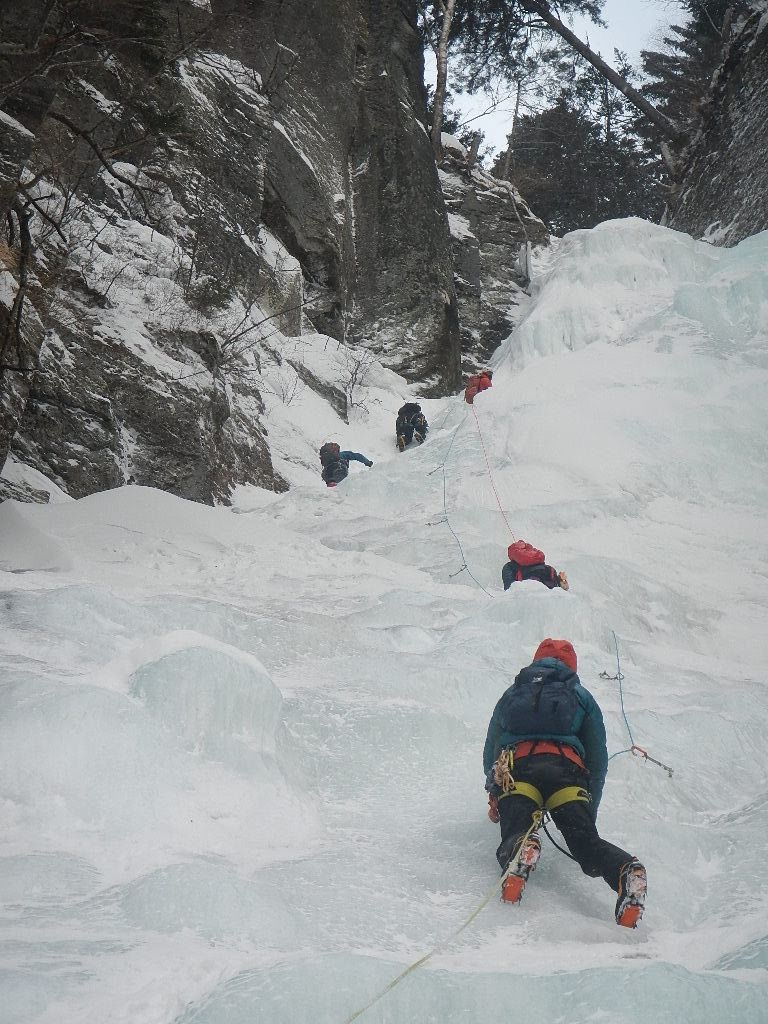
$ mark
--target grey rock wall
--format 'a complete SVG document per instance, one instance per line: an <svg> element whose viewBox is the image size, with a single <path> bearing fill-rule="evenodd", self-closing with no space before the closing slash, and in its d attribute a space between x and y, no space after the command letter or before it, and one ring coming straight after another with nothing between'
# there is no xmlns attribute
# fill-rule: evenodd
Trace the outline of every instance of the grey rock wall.
<svg viewBox="0 0 768 1024"><path fill-rule="evenodd" d="M525 247L549 244L549 234L545 224L535 216L512 184L495 178L480 167L467 168L464 149L446 146L440 174L451 230L464 372L469 374L486 365L499 343L511 333L517 322L516 313L528 284Z"/></svg>
<svg viewBox="0 0 768 1024"><path fill-rule="evenodd" d="M6 93L10 82L21 80L19 87L6 95L0 110L0 223L10 225L13 237L8 237L9 244L0 243L0 467L4 461L28 399L32 375L44 337L44 326L28 295L32 286L32 255L23 237L32 216L18 203L17 182L32 153L35 141L55 93L55 83L30 71L24 51L37 43L44 18L45 0L30 0L25 4L0 5L0 93Z"/></svg>
<svg viewBox="0 0 768 1024"><path fill-rule="evenodd" d="M29 196L40 199L33 211L35 255L24 322L41 324L46 337L10 450L76 497L129 482L156 486L200 502L226 501L235 483L256 483L279 491L286 486L272 465L261 415L263 407L250 370L254 357L237 335L249 304L275 290L263 260L260 217L266 154L272 129L271 111L251 71L218 52L184 45L204 32L213 44L216 26L208 13L192 5L113 0L79 7L75 71L60 78L48 116L39 125L28 161L29 174L41 177ZM280 290L290 292L300 274L285 275ZM108 61L98 41L112 40Z"/></svg>
<svg viewBox="0 0 768 1024"><path fill-rule="evenodd" d="M237 51L253 61L268 85L277 121L267 160L263 220L301 263L308 285L307 316L317 330L371 350L389 367L422 386L424 393L442 394L459 387L460 345L454 298L451 252L440 185L424 122L425 104L421 43L415 28L415 4L407 0L337 0L318 5L290 0L257 17L259 46L245 40Z"/></svg>
<svg viewBox="0 0 768 1024"><path fill-rule="evenodd" d="M687 152L680 183L666 220L670 226L718 244L731 245L768 227L768 12L762 4L736 33L726 51L723 65L716 74L704 110L703 127Z"/></svg>
<svg viewBox="0 0 768 1024"><path fill-rule="evenodd" d="M33 126L20 125L0 154L0 195L11 202L22 170L38 205L30 209L34 244L24 316L29 363L40 369L2 388L0 465L8 451L42 471L73 496L129 482L158 486L196 501L225 501L237 483L254 483L277 490L287 486L272 465L259 385L262 347L254 324L263 313L288 337L316 329L371 350L429 393L446 393L460 384L459 340L449 235L437 173L423 122L425 112L420 49L411 0L330 0L322 5L216 0L210 5L173 0L84 0L78 6L34 0L15 31L35 59L67 28L68 56L47 77L36 106L33 94L12 97ZM298 365L295 372L345 417L344 396ZM14 246L4 258L3 290L7 315L18 287ZM16 72L12 57L0 62L10 81Z"/></svg>

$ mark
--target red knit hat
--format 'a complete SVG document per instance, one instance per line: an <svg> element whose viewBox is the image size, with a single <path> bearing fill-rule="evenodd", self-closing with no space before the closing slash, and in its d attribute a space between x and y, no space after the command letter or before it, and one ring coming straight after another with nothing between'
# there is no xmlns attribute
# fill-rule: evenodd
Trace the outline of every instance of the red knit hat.
<svg viewBox="0 0 768 1024"><path fill-rule="evenodd" d="M550 638L546 638L539 645L534 655L533 662L548 657L555 658L563 663L575 673L577 669L577 656L575 650L570 642L566 640L557 640Z"/></svg>

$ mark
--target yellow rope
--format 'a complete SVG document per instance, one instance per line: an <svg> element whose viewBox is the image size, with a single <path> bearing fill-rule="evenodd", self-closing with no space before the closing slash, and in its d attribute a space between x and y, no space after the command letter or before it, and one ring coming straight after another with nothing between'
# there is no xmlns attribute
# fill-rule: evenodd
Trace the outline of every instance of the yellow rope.
<svg viewBox="0 0 768 1024"><path fill-rule="evenodd" d="M423 965L429 960L442 948L457 938L476 918L500 889L510 870L515 857L510 865L500 878L483 898L480 903L465 921L445 940L419 959L409 965L366 1005L358 1010L345 1020L344 1024L351 1024L392 990L411 973ZM541 810L533 813L531 826L521 840L517 852L517 854L533 831L539 827L542 819Z"/></svg>

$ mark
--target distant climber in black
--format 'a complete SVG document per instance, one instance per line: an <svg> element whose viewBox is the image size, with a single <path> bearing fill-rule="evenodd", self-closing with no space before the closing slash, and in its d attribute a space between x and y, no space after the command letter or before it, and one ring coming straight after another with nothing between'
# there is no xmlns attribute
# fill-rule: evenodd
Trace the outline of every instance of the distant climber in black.
<svg viewBox="0 0 768 1024"><path fill-rule="evenodd" d="M405 404L399 409L396 421L396 443L400 452L404 451L405 447L415 439L419 445L424 442L428 431L428 424L419 404L410 402Z"/></svg>
<svg viewBox="0 0 768 1024"><path fill-rule="evenodd" d="M342 451L336 442L325 442L319 451L319 455L322 468L321 476L327 487L334 487L347 477L349 470L349 461L359 461L369 468L373 466L373 462L361 454L351 451Z"/></svg>

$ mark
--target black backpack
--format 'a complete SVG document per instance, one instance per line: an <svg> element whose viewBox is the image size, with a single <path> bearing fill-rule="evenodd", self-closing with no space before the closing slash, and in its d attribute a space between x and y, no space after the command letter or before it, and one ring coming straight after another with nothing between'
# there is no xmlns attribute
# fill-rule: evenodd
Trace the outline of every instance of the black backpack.
<svg viewBox="0 0 768 1024"><path fill-rule="evenodd" d="M406 403L398 410L398 418L406 421L410 420L413 416L421 412L421 408L419 404L415 403Z"/></svg>
<svg viewBox="0 0 768 1024"><path fill-rule="evenodd" d="M321 475L324 482L340 483L348 475L349 465L348 460L337 458L326 464L323 469Z"/></svg>
<svg viewBox="0 0 768 1024"><path fill-rule="evenodd" d="M551 737L572 735L579 723L577 716L581 703L576 692L577 677L570 673L566 679L562 679L562 668L535 665L524 668L517 676L512 686L505 694L500 716L502 730L517 735Z"/></svg>
<svg viewBox="0 0 768 1024"><path fill-rule="evenodd" d="M339 461L340 453L340 445L334 442L325 442L319 451L319 455L322 466L325 467L329 466L331 463Z"/></svg>

